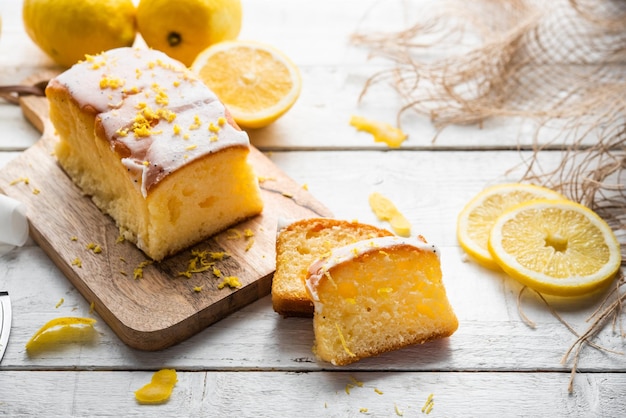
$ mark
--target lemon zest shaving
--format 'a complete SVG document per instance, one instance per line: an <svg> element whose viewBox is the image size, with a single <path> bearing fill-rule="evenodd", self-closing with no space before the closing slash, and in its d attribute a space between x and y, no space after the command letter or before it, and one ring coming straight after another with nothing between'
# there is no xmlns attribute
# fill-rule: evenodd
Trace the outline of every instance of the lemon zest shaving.
<svg viewBox="0 0 626 418"><path fill-rule="evenodd" d="M338 324L336 323L335 322L335 326L338 332L338 333L340 340L345 352L351 357L357 357L354 353L350 351L347 345L346 341L340 328Z"/></svg>

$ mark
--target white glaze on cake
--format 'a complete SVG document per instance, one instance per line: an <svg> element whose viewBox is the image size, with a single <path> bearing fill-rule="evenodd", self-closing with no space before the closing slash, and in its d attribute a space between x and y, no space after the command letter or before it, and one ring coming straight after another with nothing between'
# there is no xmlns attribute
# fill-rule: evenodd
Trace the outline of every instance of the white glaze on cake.
<svg viewBox="0 0 626 418"><path fill-rule="evenodd" d="M309 269L309 275L305 284L317 309L321 309L320 300L317 292L317 288L321 280L326 276L327 272L336 266L359 257L366 253L388 249L397 246L410 246L415 247L422 251L430 251L440 257L438 248L435 245L427 243L418 238L405 238L394 236L374 238L361 241L341 247L333 249L328 256L313 263Z"/></svg>
<svg viewBox="0 0 626 418"><path fill-rule="evenodd" d="M119 155L130 176L145 197L155 185L169 174L198 158L231 146L249 146L249 139L246 133L238 128L217 96L181 63L156 50L132 48L119 48L94 56L88 57L51 81L67 88L74 99L82 109L96 114L96 131L99 136L110 141L111 146Z"/></svg>

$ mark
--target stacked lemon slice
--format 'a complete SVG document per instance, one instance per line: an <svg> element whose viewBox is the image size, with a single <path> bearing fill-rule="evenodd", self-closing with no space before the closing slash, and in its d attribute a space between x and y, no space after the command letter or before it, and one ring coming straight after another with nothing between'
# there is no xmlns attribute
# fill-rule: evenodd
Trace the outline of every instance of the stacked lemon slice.
<svg viewBox="0 0 626 418"><path fill-rule="evenodd" d="M513 183L494 186L485 189L469 202L459 215L457 226L457 237L462 248L482 265L492 268L500 268L522 283L542 293L560 296L578 296L588 294L609 284L621 266L620 245L609 225L589 208L571 201L550 189L526 184Z"/></svg>

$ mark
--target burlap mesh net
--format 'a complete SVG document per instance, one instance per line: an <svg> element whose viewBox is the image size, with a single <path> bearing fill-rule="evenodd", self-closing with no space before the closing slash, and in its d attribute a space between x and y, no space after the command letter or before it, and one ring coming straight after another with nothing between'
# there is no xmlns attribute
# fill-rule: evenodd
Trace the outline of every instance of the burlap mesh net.
<svg viewBox="0 0 626 418"><path fill-rule="evenodd" d="M350 41L369 50L372 56L387 58L393 65L370 76L359 99L366 100L368 90L374 85L390 85L403 100L398 116L398 125L406 114L412 112L428 117L439 130L453 124L480 124L491 117L514 117L532 121L536 127L532 143L532 157L522 163L524 173L520 180L548 186L593 209L609 223L620 240L624 261L626 238L626 0L558 0L542 1L520 0L457 0L434 3L437 10L425 10L413 25L402 31L391 33L355 33ZM590 340L608 323L620 322L621 306L626 300L623 260L622 268L614 289L600 305L590 320L591 326L581 334L568 327L578 338L567 352L564 361L574 352L573 377L581 348L586 344L599 348ZM543 150L562 153L561 163L549 171L542 168L540 157Z"/></svg>

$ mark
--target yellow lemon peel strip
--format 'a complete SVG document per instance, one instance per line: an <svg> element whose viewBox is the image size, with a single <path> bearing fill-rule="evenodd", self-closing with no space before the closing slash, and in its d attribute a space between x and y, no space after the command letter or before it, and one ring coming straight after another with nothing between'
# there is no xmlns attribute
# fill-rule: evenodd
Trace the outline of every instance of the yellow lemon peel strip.
<svg viewBox="0 0 626 418"><path fill-rule="evenodd" d="M387 123L375 121L359 116L351 116L350 124L358 130L367 132L373 135L375 142L383 142L392 148L396 148L400 147L403 141L407 139L408 136L401 130Z"/></svg>
<svg viewBox="0 0 626 418"><path fill-rule="evenodd" d="M145 385L141 388L135 391L135 397L138 402L142 404L158 404L167 401L171 395L173 388L177 381L177 375L175 369L163 369L154 373L152 377L151 382Z"/></svg>
<svg viewBox="0 0 626 418"><path fill-rule="evenodd" d="M369 205L379 220L388 221L396 234L405 237L409 237L411 228L410 222L402 215L391 201L387 198L378 193L375 192L369 195Z"/></svg>
<svg viewBox="0 0 626 418"><path fill-rule="evenodd" d="M60 317L49 321L43 326L30 338L25 347L27 351L31 352L42 349L50 345L67 341L72 341L79 342L85 339L88 334L81 332L85 330L92 331L93 326L97 321L91 318L77 317Z"/></svg>

